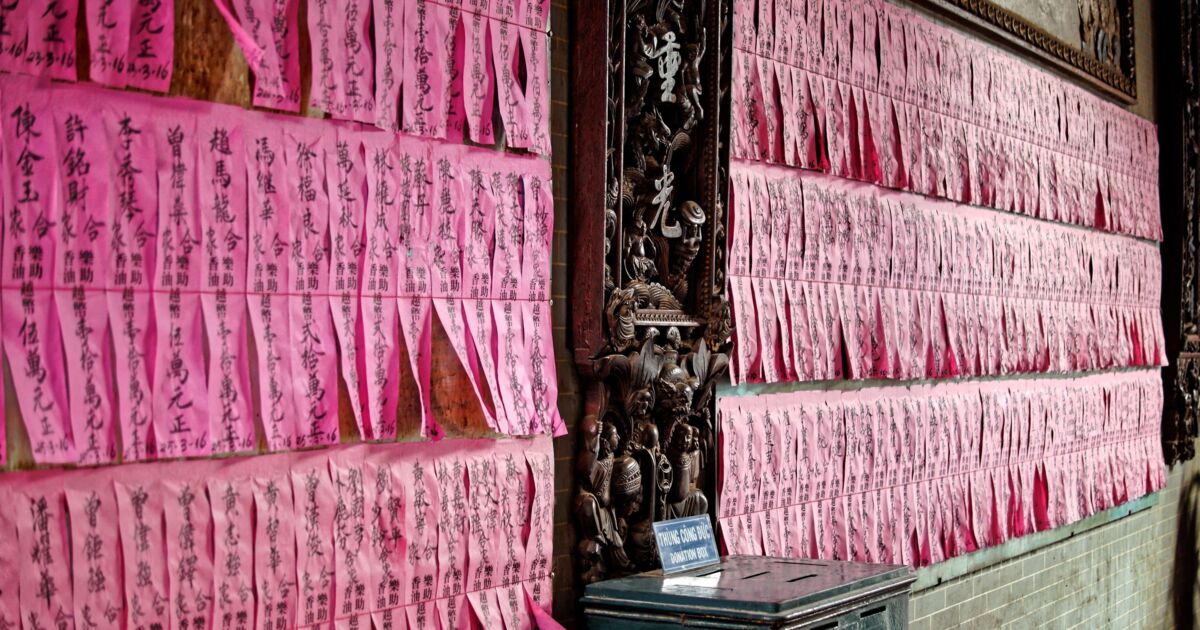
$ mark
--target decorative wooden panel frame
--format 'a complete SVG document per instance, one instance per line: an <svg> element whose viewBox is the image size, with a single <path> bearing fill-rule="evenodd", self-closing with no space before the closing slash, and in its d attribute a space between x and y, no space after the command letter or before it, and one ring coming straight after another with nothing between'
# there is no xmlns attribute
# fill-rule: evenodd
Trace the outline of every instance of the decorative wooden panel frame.
<svg viewBox="0 0 1200 630"><path fill-rule="evenodd" d="M728 69L731 40L729 5L721 0L591 0L576 4L572 88L573 178L571 232L571 330L575 361L581 372L585 399L573 507L579 539L575 554L582 581L589 582L653 568L659 563L651 523L670 518L711 513L710 493L715 486L716 439L714 389L727 368L731 323L725 288L727 148L719 140L728 119L728 95L720 89Z"/></svg>
<svg viewBox="0 0 1200 630"><path fill-rule="evenodd" d="M1132 103L1137 98L1133 0L1103 0L1114 4L1120 24L1119 34L1120 52L1117 65L1107 64L1085 51L1082 46L1064 41L1021 15L987 0L911 0L914 4L983 32L1061 70L1078 77L1098 90L1126 103Z"/></svg>

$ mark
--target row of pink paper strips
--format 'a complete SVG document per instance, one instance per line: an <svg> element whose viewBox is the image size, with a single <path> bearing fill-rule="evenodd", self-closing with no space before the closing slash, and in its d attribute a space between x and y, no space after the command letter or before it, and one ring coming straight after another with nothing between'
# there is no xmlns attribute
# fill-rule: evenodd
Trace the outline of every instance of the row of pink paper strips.
<svg viewBox="0 0 1200 630"><path fill-rule="evenodd" d="M753 30L754 2L735 10L737 47L733 64L732 156L825 171L834 175L1034 216L1161 240L1157 179L1158 149L1154 125L997 51L884 2L811 0L789 8L788 0L759 0L757 9L773 28L759 31L756 47ZM787 37L797 33L805 40L805 16L808 20L807 57Z"/></svg>
<svg viewBox="0 0 1200 630"><path fill-rule="evenodd" d="M1158 371L1136 371L1068 379L961 383L842 392L802 392L721 399L722 462L719 521L727 553L926 565L1034 532L1064 525L1165 487L1165 475L1159 437L1163 389Z"/></svg>
<svg viewBox="0 0 1200 630"><path fill-rule="evenodd" d="M173 0L140 1L132 0L10 0L0 4L0 71L71 81L78 77L77 22L82 3L88 42L88 73L91 81L113 87L130 87L157 92L167 92L173 73L175 12Z"/></svg>
<svg viewBox="0 0 1200 630"><path fill-rule="evenodd" d="M438 444L359 445L323 451L235 459L146 464L82 471L10 474L0 480L0 496L7 507L0 515L0 626L34 628L131 628L219 629L366 628L555 628L550 613L553 504L553 458L549 437L532 440L450 441Z"/></svg>
<svg viewBox="0 0 1200 630"><path fill-rule="evenodd" d="M546 154L550 152L549 0L314 0L307 3L307 32L311 45L312 88L309 105L338 119L359 121L415 135L492 144L496 139L492 113L498 107L506 146ZM257 106L292 112L301 110L301 86L299 0L215 0L254 73L253 102Z"/></svg>
<svg viewBox="0 0 1200 630"><path fill-rule="evenodd" d="M3 343L28 432L37 462L93 464L115 461L119 442L123 461L253 450L257 412L271 451L338 442L339 372L362 438L395 440L400 344L404 343L419 390L426 437L442 437L431 408L430 349L434 312L452 344L494 429L507 434L561 433L549 309L549 279L553 208L548 162L332 123L271 116L225 107L80 87L40 86L0 77L0 100L7 113L0 139L5 214L3 248ZM257 349L258 406L252 397L247 333Z"/></svg>
<svg viewBox="0 0 1200 630"><path fill-rule="evenodd" d="M1087 370L1165 364L1164 333L1159 309L1161 272L1158 248L1152 243L929 199L810 172L736 161L731 166L731 234L728 272L736 341L731 376L734 382L886 378L909 379Z"/></svg>

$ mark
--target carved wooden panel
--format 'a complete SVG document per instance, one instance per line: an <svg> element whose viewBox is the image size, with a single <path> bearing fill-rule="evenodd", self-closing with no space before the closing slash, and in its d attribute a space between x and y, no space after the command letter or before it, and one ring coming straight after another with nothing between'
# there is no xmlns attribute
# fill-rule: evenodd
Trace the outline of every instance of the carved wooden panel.
<svg viewBox="0 0 1200 630"><path fill-rule="evenodd" d="M651 524L657 520L708 513L715 469L714 387L726 368L730 334L729 309L724 297L725 206L724 173L728 150L719 141L727 100L719 87L729 61L729 9L719 0L598 0L577 5L575 60L573 84L574 181L572 231L572 331L576 362L585 376L586 416L581 424L574 509L579 540L576 552L582 579L589 582L655 567L658 563Z"/></svg>

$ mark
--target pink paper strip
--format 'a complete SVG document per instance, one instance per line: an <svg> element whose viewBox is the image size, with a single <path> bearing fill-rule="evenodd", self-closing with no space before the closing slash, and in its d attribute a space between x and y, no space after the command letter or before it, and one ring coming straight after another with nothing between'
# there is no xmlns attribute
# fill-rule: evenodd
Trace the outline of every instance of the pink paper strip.
<svg viewBox="0 0 1200 630"><path fill-rule="evenodd" d="M154 388L152 409L156 443L160 457L202 456L211 453L208 399L204 377L200 287L203 270L200 217L196 174L198 142L195 117L185 115L159 118L155 130L155 144L159 158L158 169L160 192L158 201L159 249L155 274L154 314L158 330L153 378Z"/></svg>
<svg viewBox="0 0 1200 630"><path fill-rule="evenodd" d="M163 496L157 482L152 477L144 480L114 483L121 535L121 545L125 579L126 623L132 628L168 627L171 598L163 515Z"/></svg>
<svg viewBox="0 0 1200 630"><path fill-rule="evenodd" d="M66 489L66 497L72 530L72 556L75 628L118 627L124 620L124 593L122 589L122 576L117 506L112 485L106 479L101 482ZM17 588L3 588L0 593L11 593L15 598ZM11 535L15 546L15 532L5 531L5 535ZM18 624L13 618L9 627L16 628ZM16 553L2 557L16 559ZM4 612L0 612L0 622L4 620ZM13 580L17 579L14 566ZM0 611L4 609L0 599Z"/></svg>
<svg viewBox="0 0 1200 630"><path fill-rule="evenodd" d="M126 69L130 41L132 33L132 19L133 3L112 1L84 2L85 21L89 45L89 77L92 82L119 89L127 84Z"/></svg>
<svg viewBox="0 0 1200 630"><path fill-rule="evenodd" d="M373 69L379 71L372 62L368 26L372 5L371 0L347 0L339 2L316 0L308 10L308 31L312 40L313 88L309 105L339 119L375 123L377 119ZM400 71L392 67L403 16L400 9L389 3L376 3L377 13L375 23L383 54L380 59L384 73L380 77L380 86L386 86L384 93L392 95L392 102L383 104L379 116L390 110L391 122L380 126L395 129L395 98L398 94Z"/></svg>
<svg viewBox="0 0 1200 630"><path fill-rule="evenodd" d="M496 180L489 163L492 156L482 151L472 151L467 154L464 165L465 179L463 186L464 204L467 208L463 254L463 274L468 299L464 300L465 318L471 339L471 347L468 354L477 358L488 387L491 410L495 417L497 430L508 434L510 428L497 378L494 344L494 326L490 299L491 295L495 218L497 201L493 184Z"/></svg>
<svg viewBox="0 0 1200 630"><path fill-rule="evenodd" d="M525 457L531 471L533 492L530 510L530 524L526 541L525 572L525 588L532 601L531 609L535 618L539 618L539 610L549 616L552 606L551 575L551 565L554 504L554 467L551 449L551 440L547 437L534 438L533 448L525 449Z"/></svg>
<svg viewBox="0 0 1200 630"><path fill-rule="evenodd" d="M297 582L295 523L293 519L293 504L290 478L282 475L268 475L253 480L256 524L254 539L254 567L258 610L256 627L260 630L294 627L297 607Z"/></svg>
<svg viewBox="0 0 1200 630"><path fill-rule="evenodd" d="M286 188L284 142L278 126L265 126L262 130L246 138L245 151L249 185L248 203L249 225L249 286L248 300L257 351L260 413L268 447L272 450L290 449L297 445L298 429L294 401L290 396L292 367L288 360L292 343L287 309L291 262L290 219L292 212Z"/></svg>
<svg viewBox="0 0 1200 630"><path fill-rule="evenodd" d="M330 300L339 349L341 374L360 437L367 438L371 436L363 414L362 403L364 383L360 375L357 333L360 331L358 290L365 249L365 213L367 194L367 171L362 144L357 134L346 132L339 132L334 151L326 152L327 185L332 204L329 214L331 287Z"/></svg>
<svg viewBox="0 0 1200 630"><path fill-rule="evenodd" d="M7 354L15 391L23 392L18 401L35 460L41 463L75 463L78 459L67 417L65 371L61 365L61 340L57 315L49 297L53 285L56 235L53 213L56 196L55 175L54 120L46 108L46 95L26 92L22 84L6 81L4 99L5 118L2 137L9 166L5 176L11 204L5 209L3 277L4 290L0 294L3 310L4 349Z"/></svg>
<svg viewBox="0 0 1200 630"><path fill-rule="evenodd" d="M406 619L403 607L404 574L402 570L408 542L405 533L405 500L404 489L399 479L400 465L391 463L387 458L382 458L376 463L369 463L365 468L366 483L374 486L374 501L370 507L368 526L370 545L370 555L374 563L372 580L367 586L372 609L372 619L377 630L398 630L406 627Z"/></svg>
<svg viewBox="0 0 1200 630"><path fill-rule="evenodd" d="M375 126L394 132L399 129L399 102L406 60L403 24L405 5L389 0L373 0L371 10L374 30L375 60ZM319 58L320 64L314 63L313 68L323 73L328 72L333 66L332 55L337 51L323 50L318 54L314 46L314 56ZM316 11L310 8L309 19L310 38L314 34L324 41L328 30L314 30L311 25Z"/></svg>
<svg viewBox="0 0 1200 630"><path fill-rule="evenodd" d="M291 194L292 291L289 297L289 323L292 339L290 358L297 427L297 448L336 443L339 437L336 341L329 301L330 255L329 225L330 203L326 187L327 145L318 134L289 130L285 137L285 158L288 164L288 189Z"/></svg>
<svg viewBox="0 0 1200 630"><path fill-rule="evenodd" d="M395 171L400 167L392 140L372 137L364 140L367 169L367 202L365 219L366 243L361 291L362 333L366 355L364 359L366 399L365 422L369 432L364 436L374 439L393 439L396 434L396 400L398 360L396 353L397 309L393 298L399 278L398 248L391 223L404 220L397 206L408 198L397 184Z"/></svg>
<svg viewBox="0 0 1200 630"><path fill-rule="evenodd" d="M0 70L71 81L76 79L76 18L79 1L61 0L48 3L22 2L12 2L0 10Z"/></svg>
<svg viewBox="0 0 1200 630"><path fill-rule="evenodd" d="M400 284L396 292L400 327L404 337L411 369L418 389L422 412L422 436L437 440L441 439L443 432L432 412L431 397L431 346L432 290L430 274L433 252L430 245L434 207L432 162L427 143L401 137L396 147L399 171L397 179L399 201L398 226L397 253Z"/></svg>
<svg viewBox="0 0 1200 630"><path fill-rule="evenodd" d="M125 65L127 73L126 86L165 94L169 89L173 73L175 21L174 0L157 0L150 2L140 1L132 3L128 51L125 57ZM122 9L117 9L119 15Z"/></svg>
<svg viewBox="0 0 1200 630"><path fill-rule="evenodd" d="M442 628L447 630L469 627L470 623L466 595L468 581L466 570L469 538L469 508L466 481L467 470L466 462L460 453L436 459L434 466L440 500L440 509L437 516L438 530L438 577L436 590L438 613Z"/></svg>
<svg viewBox="0 0 1200 630"><path fill-rule="evenodd" d="M104 122L113 161L113 189L110 194L111 247L109 255L108 296L109 317L113 327L118 389L119 421L124 449L123 460L134 461L156 457L158 442L152 427L153 414L151 380L156 334L153 318L151 290L157 249L157 189L153 127L145 109L125 103L114 103L111 109L105 111Z"/></svg>
<svg viewBox="0 0 1200 630"><path fill-rule="evenodd" d="M404 570L405 580L402 585L402 601L407 604L405 611L408 624L410 628L426 628L434 626L436 617L434 601L438 576L438 516L441 511L440 495L433 466L416 458L400 462L396 467L397 479L406 502L403 512L405 537L407 546Z"/></svg>
<svg viewBox="0 0 1200 630"><path fill-rule="evenodd" d="M498 489L496 460L488 452L467 460L469 483L469 505L466 516L469 528L466 570L466 588L467 598L475 616L484 627L494 628L503 626L503 617L496 591L502 566L499 549L501 531L499 494L491 490Z"/></svg>
<svg viewBox="0 0 1200 630"><path fill-rule="evenodd" d="M241 46L254 75L253 102L255 106L293 112L300 111L300 78L298 0L236 0L241 25L229 24ZM220 5L229 0L214 0ZM254 48L246 50L252 42Z"/></svg>
<svg viewBox="0 0 1200 630"><path fill-rule="evenodd" d="M65 496L57 484L47 482L27 487L24 492L15 492L11 495L19 554L14 556L26 559L18 579L6 583L5 590L19 590L21 624L31 628L43 627L71 628L73 620L73 595L71 585L71 563L68 548L70 531L67 525ZM127 585L126 596L132 594Z"/></svg>
<svg viewBox="0 0 1200 630"><path fill-rule="evenodd" d="M64 99L63 106L54 113L61 187L57 214L59 245L56 249L55 272L58 279L55 300L62 328L68 379L76 386L68 390L73 434L76 438L80 464L97 464L111 462L116 458L115 434L111 376L107 368L110 360L108 317L104 288L107 275L107 252L109 248L108 178L102 119L95 109L70 109L69 99Z"/></svg>
<svg viewBox="0 0 1200 630"><path fill-rule="evenodd" d="M466 120L471 141L479 144L490 145L495 142L492 119L495 100L495 85L494 68L491 58L490 30L495 24L481 11L465 13L461 21L464 31L460 35L464 49L464 58L463 94ZM483 4L487 5L487 0L482 0Z"/></svg>
<svg viewBox="0 0 1200 630"><path fill-rule="evenodd" d="M293 499L293 516L296 538L297 602L296 627L328 627L333 618L334 598L335 553L332 534L335 505L335 494L329 475L326 458L322 456L306 467L293 467L290 474Z"/></svg>
<svg viewBox="0 0 1200 630"><path fill-rule="evenodd" d="M533 486L528 464L523 453L518 448L494 454L497 466L496 485L500 507L497 551L500 565L498 598L505 626L511 628L524 628L530 625L530 612L523 590L522 583L525 577L527 557L524 535L531 528L530 511Z"/></svg>
<svg viewBox="0 0 1200 630"><path fill-rule="evenodd" d="M566 428L557 408L558 396L557 373L553 353L552 316L550 310L550 278L551 252L554 229L554 205L549 164L544 160L537 160L524 176L524 227L521 280L527 299L521 305L524 318L525 336L525 354L529 363L527 370L533 411L531 429L532 433L550 433L556 437L566 434Z"/></svg>
<svg viewBox="0 0 1200 630"><path fill-rule="evenodd" d="M449 105L449 92L452 81L449 75L455 69L452 54L447 56L445 42L452 39L454 34L450 7L427 0L414 0L404 3L403 27L405 47L402 85L402 129L408 134L438 138L446 137Z"/></svg>
<svg viewBox="0 0 1200 630"><path fill-rule="evenodd" d="M330 472L335 492L335 503L333 525L333 536L335 552L335 628L343 629L358 628L370 623L369 612L373 603L368 599L367 588L374 578L368 534L368 506L374 504L374 485L366 481L362 464L354 463L354 458L347 457L340 460L330 459Z"/></svg>
<svg viewBox="0 0 1200 630"><path fill-rule="evenodd" d="M244 294L247 280L246 268L249 244L247 226L246 186L241 126L227 124L205 116L199 123L198 136L201 145L197 168L200 191L200 223L202 232L203 264L201 301L209 347L208 393L209 427L214 453L230 453L249 450L254 446L255 434L249 377L249 356L246 346L246 303Z"/></svg>
<svg viewBox="0 0 1200 630"><path fill-rule="evenodd" d="M242 478L209 479L207 486L211 504L214 545L213 565L215 569L214 586L214 627L220 630L249 630L255 627L255 582L253 573L255 556L253 517L253 485Z"/></svg>
<svg viewBox="0 0 1200 630"><path fill-rule="evenodd" d="M172 592L170 615L172 627L181 629L200 630L212 627L214 602L213 530L211 524L211 510L204 482L190 481L164 481L161 487L165 520L168 579Z"/></svg>

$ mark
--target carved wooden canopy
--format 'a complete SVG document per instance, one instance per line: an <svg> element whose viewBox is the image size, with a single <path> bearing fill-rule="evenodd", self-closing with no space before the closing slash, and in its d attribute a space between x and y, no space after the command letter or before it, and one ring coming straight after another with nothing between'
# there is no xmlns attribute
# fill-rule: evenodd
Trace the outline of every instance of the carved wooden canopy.
<svg viewBox="0 0 1200 630"><path fill-rule="evenodd" d="M581 431L574 510L579 540L576 556L585 582L653 568L658 564L651 525L656 520L709 513L715 459L714 386L726 369L731 317L724 296L725 209L724 172L729 159L720 139L728 99L719 90L730 47L728 7L719 0L596 0L577 4L573 89L574 179L572 229L572 328L575 360L583 376L587 405ZM594 62L598 51L607 51L607 64Z"/></svg>

